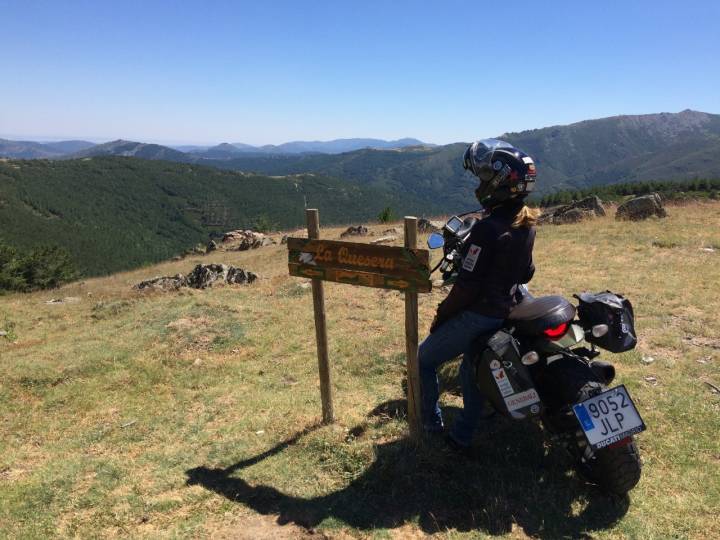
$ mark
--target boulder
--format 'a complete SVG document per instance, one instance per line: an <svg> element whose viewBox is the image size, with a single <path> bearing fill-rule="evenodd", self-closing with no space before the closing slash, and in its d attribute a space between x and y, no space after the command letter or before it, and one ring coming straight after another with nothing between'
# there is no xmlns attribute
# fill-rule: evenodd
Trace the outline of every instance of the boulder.
<svg viewBox="0 0 720 540"><path fill-rule="evenodd" d="M634 221L646 219L652 216L656 216L662 218L668 216L664 208L661 197L657 192L652 194L636 197L625 202L618 207L615 216L619 220L629 220Z"/></svg>
<svg viewBox="0 0 720 540"><path fill-rule="evenodd" d="M564 224L577 223L581 221L595 217L595 213L589 210L578 208L572 208L556 216L553 216L552 223L557 224Z"/></svg>
<svg viewBox="0 0 720 540"><path fill-rule="evenodd" d="M438 222L434 222L424 218L420 218L417 222L417 228L420 233L434 232L439 230L443 228L443 224Z"/></svg>
<svg viewBox="0 0 720 540"><path fill-rule="evenodd" d="M240 284L253 282L257 277L254 273L245 271L235 267L222 264L209 264L205 265L199 264L186 276L188 286L197 289L204 289L211 286L216 282Z"/></svg>
<svg viewBox="0 0 720 540"><path fill-rule="evenodd" d="M593 212L597 216L605 216L606 212L603 206L602 202L600 198L596 196L591 196L572 204L571 207L586 210Z"/></svg>
<svg viewBox="0 0 720 540"><path fill-rule="evenodd" d="M340 238L344 238L348 236L363 236L367 235L369 231L367 227L362 225L356 226L351 226L346 229L342 234L341 232Z"/></svg>
<svg viewBox="0 0 720 540"><path fill-rule="evenodd" d="M138 283L133 288L137 290L151 289L156 290L177 290L182 287L189 287L199 289L210 287L215 283L243 284L254 282L257 278L257 274L232 266L211 263L205 265L199 264L187 275L178 274L174 276L158 277Z"/></svg>
<svg viewBox="0 0 720 540"><path fill-rule="evenodd" d="M285 245L287 244L288 236L289 235L283 235L281 239L281 245Z"/></svg>
<svg viewBox="0 0 720 540"><path fill-rule="evenodd" d="M217 250L218 247L216 242L214 240L210 240L207 245L206 248L206 253L209 253Z"/></svg>
<svg viewBox="0 0 720 540"><path fill-rule="evenodd" d="M564 224L571 223L576 223L583 220L606 215L601 199L596 196L591 196L567 205L558 206L546 209L538 222L543 223Z"/></svg>
<svg viewBox="0 0 720 540"><path fill-rule="evenodd" d="M222 240L222 243L237 243L236 249L240 251L255 249L276 243L272 239L262 233L250 230L235 230L224 233Z"/></svg>

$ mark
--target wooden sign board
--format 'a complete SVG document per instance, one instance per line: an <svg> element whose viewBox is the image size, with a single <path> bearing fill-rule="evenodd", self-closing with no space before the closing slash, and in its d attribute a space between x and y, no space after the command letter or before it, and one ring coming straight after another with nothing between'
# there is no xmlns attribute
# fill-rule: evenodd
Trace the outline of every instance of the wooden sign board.
<svg viewBox="0 0 720 540"><path fill-rule="evenodd" d="M426 250L326 240L297 238L288 238L289 262L290 275L348 284L398 290L406 292L430 292L432 287L430 279L429 252Z"/></svg>
<svg viewBox="0 0 720 540"><path fill-rule="evenodd" d="M289 238L287 242L289 254L289 265L290 275L312 279L312 287L323 423L334 422L334 414L324 298L324 280L342 283L403 291L405 298L405 317L408 417L411 438L419 440L421 435L420 384L418 360L418 293L431 291L429 251L417 249L417 217L404 217L405 247L382 246L320 239L319 215L317 209L306 209L308 238Z"/></svg>

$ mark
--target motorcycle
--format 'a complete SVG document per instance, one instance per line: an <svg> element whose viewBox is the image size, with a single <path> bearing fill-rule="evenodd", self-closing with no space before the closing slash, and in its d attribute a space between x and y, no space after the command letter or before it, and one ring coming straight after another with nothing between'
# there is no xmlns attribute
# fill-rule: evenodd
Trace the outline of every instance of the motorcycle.
<svg viewBox="0 0 720 540"><path fill-rule="evenodd" d="M601 354L597 347L616 352L632 349L636 343L631 304L621 296L608 292L575 296L579 301L578 308L562 296L533 297L524 285L519 285L514 293L519 301L508 317L502 329L493 334L479 337L473 368L477 385L497 412L515 420L539 420L552 441L560 444L570 455L579 474L585 479L612 494L624 495L638 483L641 475L641 462L634 436L647 428L625 385L610 387L615 377L615 366L596 358ZM443 248L443 257L431 272L440 270L445 284L453 283L461 268L463 248L477 219L472 212L451 217L439 232L430 234L427 245L432 249Z"/></svg>

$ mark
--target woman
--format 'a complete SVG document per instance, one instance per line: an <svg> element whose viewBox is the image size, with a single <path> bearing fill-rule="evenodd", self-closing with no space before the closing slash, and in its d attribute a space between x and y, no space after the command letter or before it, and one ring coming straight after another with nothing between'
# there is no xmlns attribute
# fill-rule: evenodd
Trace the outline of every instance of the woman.
<svg viewBox="0 0 720 540"><path fill-rule="evenodd" d="M532 255L538 211L525 205L523 200L534 188L536 173L534 162L528 155L503 141L489 139L472 143L464 153L463 166L479 178L480 184L474 193L489 214L475 224L464 247L462 267L455 284L447 297L439 306L428 336L419 347L419 355L423 424L426 432L443 432L443 419L438 405L439 391L437 372L438 366L464 353L460 369L464 408L449 435L450 442L462 448L470 448L474 431L483 413L484 398L476 386L472 372L473 344L479 336L489 334L500 328L514 305L518 285L529 282L534 273Z"/></svg>

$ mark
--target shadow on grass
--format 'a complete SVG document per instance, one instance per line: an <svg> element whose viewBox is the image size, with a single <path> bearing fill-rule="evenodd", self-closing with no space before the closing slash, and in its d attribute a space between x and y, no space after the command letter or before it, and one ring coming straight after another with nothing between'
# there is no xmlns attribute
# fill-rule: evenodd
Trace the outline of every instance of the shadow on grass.
<svg viewBox="0 0 720 540"><path fill-rule="evenodd" d="M492 535L508 534L515 524L528 535L540 538L589 538L593 531L611 527L627 512L629 500L608 497L578 479L568 471L569 460L560 449L545 452L541 430L533 423L519 423L497 418L482 425L476 458L462 457L447 448L441 441L431 440L420 447L405 439L377 445L375 449L376 459L365 472L343 489L324 496L305 498L288 495L266 485L252 486L237 475L242 469L280 452L320 426L311 426L265 452L224 469L197 467L186 472L188 485L200 485L262 514L278 515L278 524L292 523L311 529L326 519L333 518L357 529L394 528L413 521L426 533L455 529L461 531L477 530ZM394 417L405 415L404 401L393 401L381 405L367 416L380 423ZM355 438L363 437L366 427L362 424L350 431ZM446 410L446 416L451 416L458 410Z"/></svg>

